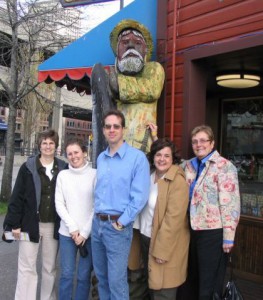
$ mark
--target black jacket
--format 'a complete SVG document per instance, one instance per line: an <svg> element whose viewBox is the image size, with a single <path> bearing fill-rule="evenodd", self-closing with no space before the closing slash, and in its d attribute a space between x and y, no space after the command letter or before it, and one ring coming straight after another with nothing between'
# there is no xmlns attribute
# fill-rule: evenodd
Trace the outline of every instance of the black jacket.
<svg viewBox="0 0 263 300"><path fill-rule="evenodd" d="M27 161L21 166L17 176L14 188L11 196L10 203L8 207L8 211L4 221L3 227L5 231L10 231L13 229L21 228L21 231L29 233L30 241L38 243L39 241L39 207L41 196L41 182L36 163L37 156L29 157ZM59 171L66 168L67 163L55 157L55 164L57 164ZM54 238L58 240L58 231L60 220L56 213L55 222ZM55 195L52 195L52 202L55 210Z"/></svg>

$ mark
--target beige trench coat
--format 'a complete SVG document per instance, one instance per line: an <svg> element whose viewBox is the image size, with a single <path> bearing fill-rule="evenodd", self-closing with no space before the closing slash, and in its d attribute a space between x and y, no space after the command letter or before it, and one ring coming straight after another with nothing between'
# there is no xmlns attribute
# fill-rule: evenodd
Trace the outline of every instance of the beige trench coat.
<svg viewBox="0 0 263 300"><path fill-rule="evenodd" d="M173 165L166 174L164 179L158 181L158 196L155 208L153 223L152 234L149 252L149 288L156 290L176 287L180 285L185 281L187 273L188 252L189 244L189 227L187 217L187 209L189 201L189 192L184 173L180 166ZM139 241L136 234L131 251L129 263L130 269L136 269L136 262L139 261L136 252L140 248L138 245ZM154 257L168 261L163 264L156 264Z"/></svg>

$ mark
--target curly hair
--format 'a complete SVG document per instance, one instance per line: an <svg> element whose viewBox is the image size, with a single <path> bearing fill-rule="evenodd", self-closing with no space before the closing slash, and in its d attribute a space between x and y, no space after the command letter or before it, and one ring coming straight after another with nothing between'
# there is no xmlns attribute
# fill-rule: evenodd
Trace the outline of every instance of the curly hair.
<svg viewBox="0 0 263 300"><path fill-rule="evenodd" d="M182 161L181 160L177 152L177 150L173 142L170 140L166 138L162 138L164 139L159 139L153 142L151 146L150 151L147 155L147 157L149 161L151 169L155 169L154 162L154 157L158 151L162 150L163 148L168 147L171 149L172 155L173 164L178 164Z"/></svg>

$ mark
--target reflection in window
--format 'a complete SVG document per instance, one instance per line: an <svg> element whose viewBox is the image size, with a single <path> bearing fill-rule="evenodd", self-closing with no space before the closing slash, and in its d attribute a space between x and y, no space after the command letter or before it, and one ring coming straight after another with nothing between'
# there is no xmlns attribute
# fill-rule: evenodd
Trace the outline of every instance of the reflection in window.
<svg viewBox="0 0 263 300"><path fill-rule="evenodd" d="M263 99L222 100L222 140L221 149L222 155L228 158L237 167L239 179L241 196L242 201L241 206L242 214L263 218Z"/></svg>

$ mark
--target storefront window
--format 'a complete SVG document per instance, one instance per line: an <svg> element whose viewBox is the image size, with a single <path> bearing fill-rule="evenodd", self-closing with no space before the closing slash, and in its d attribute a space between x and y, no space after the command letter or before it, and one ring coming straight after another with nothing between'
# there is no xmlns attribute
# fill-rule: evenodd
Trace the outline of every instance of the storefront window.
<svg viewBox="0 0 263 300"><path fill-rule="evenodd" d="M223 155L233 162L233 163L237 168L238 172L241 196L241 212L243 215L247 215L263 219L263 98L254 98L252 99L228 100L223 100L222 105L222 134L221 151Z"/></svg>

